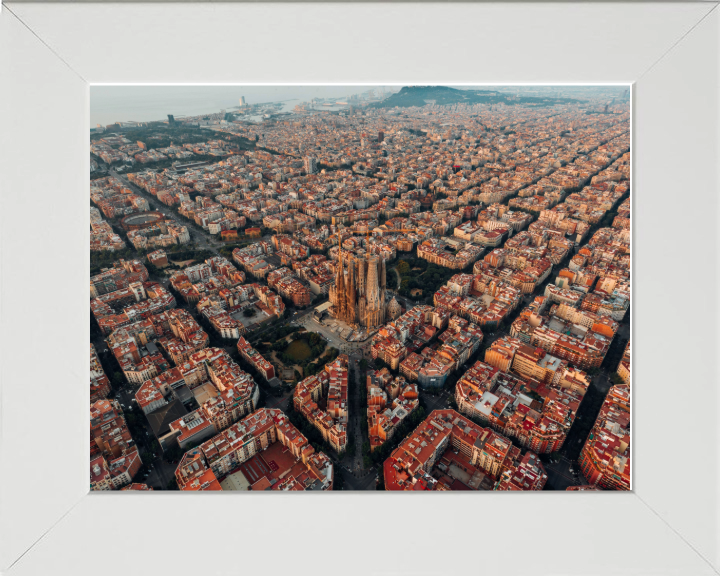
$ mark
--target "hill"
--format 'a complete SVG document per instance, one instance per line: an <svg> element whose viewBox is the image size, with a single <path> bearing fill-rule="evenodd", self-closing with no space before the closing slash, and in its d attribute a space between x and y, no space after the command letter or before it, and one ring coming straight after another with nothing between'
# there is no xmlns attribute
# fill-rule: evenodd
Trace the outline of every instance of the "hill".
<svg viewBox="0 0 720 576"><path fill-rule="evenodd" d="M503 103L509 105L522 104L540 106L547 106L577 101L576 99L568 98L531 97L521 96L489 90L459 89L441 86L407 86L383 101L373 104L374 107L382 108L422 106L432 102L439 105L448 105L461 103L470 104L482 103L487 104Z"/></svg>

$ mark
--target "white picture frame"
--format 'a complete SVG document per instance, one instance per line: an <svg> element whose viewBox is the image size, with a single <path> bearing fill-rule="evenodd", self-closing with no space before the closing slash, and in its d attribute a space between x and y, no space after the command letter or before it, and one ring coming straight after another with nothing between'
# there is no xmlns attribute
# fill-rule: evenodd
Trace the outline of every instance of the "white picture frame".
<svg viewBox="0 0 720 576"><path fill-rule="evenodd" d="M437 575L469 573L517 575L654 574L720 574L718 391L718 228L720 180L720 13L717 2L504 4L156 3L7 3L0 12L0 566L2 574L292 574ZM89 85L110 83L275 84L612 83L633 85L633 340L633 492L590 492L446 494L221 494L161 492L89 494L88 365Z"/></svg>

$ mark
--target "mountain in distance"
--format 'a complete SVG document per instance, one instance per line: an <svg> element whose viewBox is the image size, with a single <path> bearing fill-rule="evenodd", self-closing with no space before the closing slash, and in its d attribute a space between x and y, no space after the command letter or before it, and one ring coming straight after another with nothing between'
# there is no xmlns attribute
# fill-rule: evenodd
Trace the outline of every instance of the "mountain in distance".
<svg viewBox="0 0 720 576"><path fill-rule="evenodd" d="M547 106L579 101L572 98L542 97L522 96L492 90L458 89L442 86L407 86L381 102L376 102L373 106L383 108L422 106L433 102L438 105L449 105L462 103L467 104L475 104L479 103L488 104L503 103L509 105L521 104L541 106Z"/></svg>

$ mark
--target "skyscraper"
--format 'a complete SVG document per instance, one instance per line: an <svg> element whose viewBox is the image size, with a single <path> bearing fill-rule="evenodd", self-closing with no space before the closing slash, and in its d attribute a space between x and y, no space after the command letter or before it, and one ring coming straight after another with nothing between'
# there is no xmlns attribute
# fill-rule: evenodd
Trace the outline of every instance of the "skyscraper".
<svg viewBox="0 0 720 576"><path fill-rule="evenodd" d="M317 172L317 159L309 156L304 158L304 166L306 174L312 174Z"/></svg>

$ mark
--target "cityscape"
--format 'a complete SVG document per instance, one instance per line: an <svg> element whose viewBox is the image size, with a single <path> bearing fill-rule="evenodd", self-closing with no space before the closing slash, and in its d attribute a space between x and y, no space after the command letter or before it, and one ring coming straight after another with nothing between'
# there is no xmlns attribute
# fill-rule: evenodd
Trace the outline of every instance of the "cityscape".
<svg viewBox="0 0 720 576"><path fill-rule="evenodd" d="M107 118L90 129L90 490L161 491L393 490L398 491L630 491L631 95L629 86L335 86L191 87L133 87L109 87L91 93L91 118Z"/></svg>

